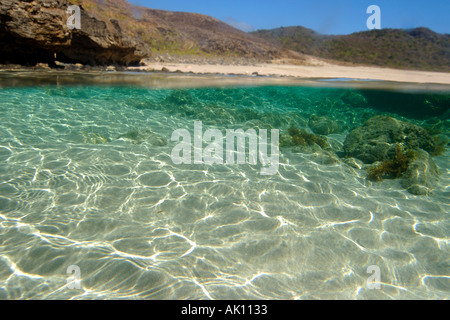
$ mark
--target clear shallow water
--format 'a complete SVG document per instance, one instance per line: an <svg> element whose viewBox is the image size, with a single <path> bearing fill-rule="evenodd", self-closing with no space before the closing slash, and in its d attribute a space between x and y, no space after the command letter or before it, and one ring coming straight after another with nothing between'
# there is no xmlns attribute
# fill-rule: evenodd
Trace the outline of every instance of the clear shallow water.
<svg viewBox="0 0 450 320"><path fill-rule="evenodd" d="M157 89L115 85L3 87L0 96L0 299L89 299L93 298L184 299L443 299L450 297L449 238L450 180L449 151L434 159L441 171L440 182L430 196L413 196L401 187L398 179L374 183L366 179L367 171L354 168L337 156L349 131L374 115L387 114L422 125L438 121L419 112L411 119L406 118L409 112L390 114L385 110L351 106L342 101L343 88L319 88L299 86L279 87L274 86L191 89ZM291 124L307 129L310 114L325 115L342 122L343 132L327 136L333 151L281 149L279 173L273 176L261 176L257 165L175 165L169 156L176 143L169 140L173 131L182 128L192 131L194 120L202 120L204 129L277 128L284 133ZM381 285L380 290L367 288L368 268L371 264L380 267ZM69 265L80 266L82 289L67 288ZM441 132L448 134L448 120L440 116Z"/></svg>

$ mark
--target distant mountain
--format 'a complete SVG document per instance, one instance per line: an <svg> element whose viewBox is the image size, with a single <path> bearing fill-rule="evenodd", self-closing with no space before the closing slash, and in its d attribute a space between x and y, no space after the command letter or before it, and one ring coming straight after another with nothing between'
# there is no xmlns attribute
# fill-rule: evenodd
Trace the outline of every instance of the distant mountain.
<svg viewBox="0 0 450 320"><path fill-rule="evenodd" d="M332 36L319 34L312 30L304 27L285 27L269 30L259 30L251 33L254 35L290 50L319 57L358 64L365 64L397 68L424 70L450 71L450 35L436 33L424 27L409 30L393 29L372 30L345 35Z"/></svg>

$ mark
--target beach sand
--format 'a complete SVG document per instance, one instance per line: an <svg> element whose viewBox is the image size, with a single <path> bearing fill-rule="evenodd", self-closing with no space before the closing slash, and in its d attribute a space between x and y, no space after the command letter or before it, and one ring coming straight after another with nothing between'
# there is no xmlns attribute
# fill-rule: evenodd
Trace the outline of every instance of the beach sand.
<svg viewBox="0 0 450 320"><path fill-rule="evenodd" d="M319 61L314 65L271 64L267 63L254 65L227 65L174 63L160 62L149 63L144 66L128 68L131 70L139 71L166 70L170 72L179 72L199 74L219 74L242 75L279 76L302 78L311 78L332 79L339 78L380 80L413 83L423 83L450 84L450 73L425 71L403 70L389 68L362 66L347 66L327 63L328 62Z"/></svg>

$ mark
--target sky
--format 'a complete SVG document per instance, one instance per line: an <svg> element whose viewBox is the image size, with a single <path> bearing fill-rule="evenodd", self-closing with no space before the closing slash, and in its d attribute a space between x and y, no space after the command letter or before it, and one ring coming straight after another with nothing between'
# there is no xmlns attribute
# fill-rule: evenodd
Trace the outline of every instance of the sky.
<svg viewBox="0 0 450 320"><path fill-rule="evenodd" d="M450 0L322 0L189 0L127 0L136 5L157 9L173 11L182 11L198 13L209 15L234 26L244 31L253 31L259 29L270 29L285 26L296 26L300 25L314 30L323 34L349 34L355 32L368 30L366 22L370 15L365 12L370 5L378 5L381 10L381 28L413 28L423 26L440 33L450 33Z"/></svg>

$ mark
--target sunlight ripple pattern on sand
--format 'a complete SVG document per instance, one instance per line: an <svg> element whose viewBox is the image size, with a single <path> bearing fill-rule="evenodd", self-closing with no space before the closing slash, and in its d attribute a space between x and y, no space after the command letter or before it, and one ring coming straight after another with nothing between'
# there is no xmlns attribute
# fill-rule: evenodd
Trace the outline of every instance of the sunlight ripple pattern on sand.
<svg viewBox="0 0 450 320"><path fill-rule="evenodd" d="M169 140L173 130L181 128L192 129L194 119L203 121L205 128L279 128L282 132L291 124L306 128L308 116L313 113L327 114L357 127L377 111L367 108L355 109L335 101L338 89L283 87L172 90L106 86L66 87L46 86L1 89L0 97L0 298L17 299L90 299L101 298L174 299L379 299L441 299L450 297L449 241L450 227L448 218L450 174L448 150L435 159L441 172L441 179L435 191L430 196L414 196L405 191L396 180L373 183L366 180L365 173L322 151L299 152L291 148L281 150L279 173L273 176L261 176L256 165L175 165L169 156L175 144ZM366 285L369 265L378 265L381 272L381 290L369 290ZM76 264L81 270L81 289L68 289L66 268ZM338 151L342 147L347 131L329 136Z"/></svg>

